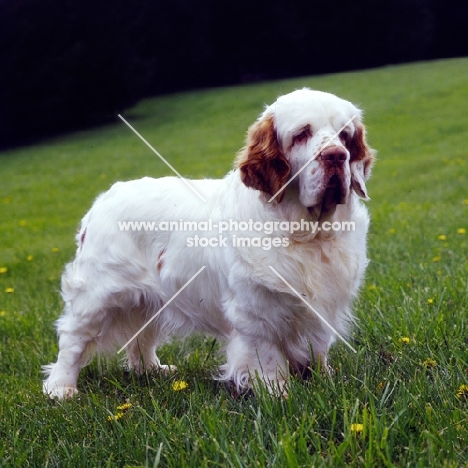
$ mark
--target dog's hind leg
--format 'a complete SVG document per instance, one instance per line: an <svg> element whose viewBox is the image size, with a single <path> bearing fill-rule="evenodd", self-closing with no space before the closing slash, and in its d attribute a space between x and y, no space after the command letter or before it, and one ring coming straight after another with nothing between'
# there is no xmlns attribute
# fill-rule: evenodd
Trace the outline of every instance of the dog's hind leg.
<svg viewBox="0 0 468 468"><path fill-rule="evenodd" d="M57 362L43 367L43 370L47 377L43 382L43 392L53 398L63 399L72 397L77 391L77 381L79 372L87 363L92 356L95 348L94 341L95 334L88 324L85 325L76 320L69 315L63 315L57 323L57 330L59 337L59 350Z"/></svg>

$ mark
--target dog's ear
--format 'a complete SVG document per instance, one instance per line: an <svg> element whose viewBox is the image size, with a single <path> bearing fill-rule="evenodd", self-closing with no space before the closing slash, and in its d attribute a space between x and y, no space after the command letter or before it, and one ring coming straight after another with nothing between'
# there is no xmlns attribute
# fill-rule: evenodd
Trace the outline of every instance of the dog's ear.
<svg viewBox="0 0 468 468"><path fill-rule="evenodd" d="M241 180L247 186L262 191L271 196L275 195L283 186L288 180L290 173L290 166L279 146L272 116L266 116L257 121L249 128L245 146L240 152L236 161L241 173ZM279 204L284 195L284 190L275 198Z"/></svg>
<svg viewBox="0 0 468 468"><path fill-rule="evenodd" d="M368 144L366 140L365 129L362 124L358 123L349 147L350 153L351 182L351 186L360 198L369 199L365 183L370 176L371 170L375 157L374 158L375 152Z"/></svg>

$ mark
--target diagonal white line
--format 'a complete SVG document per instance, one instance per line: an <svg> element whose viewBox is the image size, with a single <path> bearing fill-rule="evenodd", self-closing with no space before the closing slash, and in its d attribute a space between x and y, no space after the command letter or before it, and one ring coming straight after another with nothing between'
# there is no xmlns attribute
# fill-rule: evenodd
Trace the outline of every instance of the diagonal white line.
<svg viewBox="0 0 468 468"><path fill-rule="evenodd" d="M347 126L357 117L357 115L353 115L333 136L329 138L327 142L317 150L313 156L301 167L295 175L276 192L267 202L272 202L294 179L314 160L316 156L334 140L341 132Z"/></svg>
<svg viewBox="0 0 468 468"><path fill-rule="evenodd" d="M295 295L311 309L325 325L329 328L355 353L358 353L341 334L335 330L333 326L324 318L322 316L313 306L304 299L302 295L295 290L272 266L269 266L272 271L288 286Z"/></svg>
<svg viewBox="0 0 468 468"><path fill-rule="evenodd" d="M202 266L195 275L194 275L181 287L177 293L173 296L159 309L157 313L148 320L133 336L130 340L128 340L126 344L119 350L117 354L120 354L128 345L131 342L154 320L158 317L163 310L187 287L207 266Z"/></svg>
<svg viewBox="0 0 468 468"><path fill-rule="evenodd" d="M118 114L118 116L138 137L158 156L177 176L197 195L203 202L207 202L204 198L187 180L156 150L127 120L126 121L122 115Z"/></svg>

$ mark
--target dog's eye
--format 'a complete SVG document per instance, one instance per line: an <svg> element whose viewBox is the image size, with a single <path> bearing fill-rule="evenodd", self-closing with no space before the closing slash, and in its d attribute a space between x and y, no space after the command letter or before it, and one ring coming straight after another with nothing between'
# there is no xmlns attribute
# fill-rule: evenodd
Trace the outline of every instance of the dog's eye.
<svg viewBox="0 0 468 468"><path fill-rule="evenodd" d="M345 144L349 141L350 135L348 131L347 130L343 130L340 134L339 137L343 144Z"/></svg>
<svg viewBox="0 0 468 468"><path fill-rule="evenodd" d="M311 136L311 132L309 128L306 128L301 131L301 132L294 136L293 141L293 145L305 143L310 137Z"/></svg>

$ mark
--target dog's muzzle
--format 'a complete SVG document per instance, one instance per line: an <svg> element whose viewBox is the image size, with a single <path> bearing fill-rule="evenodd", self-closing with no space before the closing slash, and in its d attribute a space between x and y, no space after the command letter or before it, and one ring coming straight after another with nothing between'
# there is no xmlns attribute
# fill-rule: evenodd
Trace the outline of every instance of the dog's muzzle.
<svg viewBox="0 0 468 468"><path fill-rule="evenodd" d="M316 159L320 164L322 171L322 189L319 203L308 208L309 212L319 218L333 214L337 205L346 204L348 200L350 191L349 184L349 162L348 164L349 155L348 151L342 146L331 146L325 148Z"/></svg>

